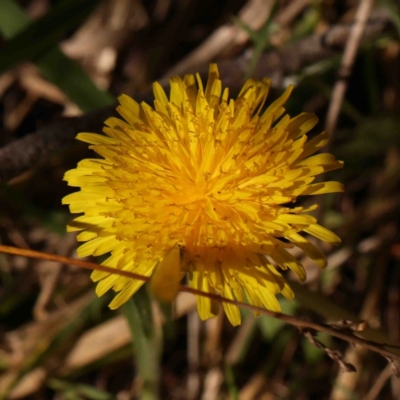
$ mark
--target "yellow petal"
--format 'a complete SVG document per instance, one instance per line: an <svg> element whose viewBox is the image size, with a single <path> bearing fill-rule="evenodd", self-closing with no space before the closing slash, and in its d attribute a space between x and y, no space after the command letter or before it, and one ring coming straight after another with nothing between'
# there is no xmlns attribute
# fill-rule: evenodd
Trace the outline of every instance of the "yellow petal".
<svg viewBox="0 0 400 400"><path fill-rule="evenodd" d="M290 133L289 139L296 139L301 136L308 132L318 123L318 119L316 115L312 113L303 112L297 116L291 119L287 127L287 129Z"/></svg>
<svg viewBox="0 0 400 400"><path fill-rule="evenodd" d="M99 216L89 217L84 215L76 218L67 225L67 232L71 232L76 231L98 227L104 227L112 225L113 219L109 218L103 216Z"/></svg>
<svg viewBox="0 0 400 400"><path fill-rule="evenodd" d="M329 193L342 192L344 191L344 186L340 182L332 181L327 182L323 182L309 185L296 189L292 191L293 195L299 196L302 195L317 195Z"/></svg>
<svg viewBox="0 0 400 400"><path fill-rule="evenodd" d="M288 285L286 281L285 282L284 287L281 293L287 300L292 300L295 296L293 291L289 285Z"/></svg>
<svg viewBox="0 0 400 400"><path fill-rule="evenodd" d="M229 303L223 302L223 307L226 314L229 320L233 326L235 326L240 325L241 321L241 316L240 311L238 307L234 305ZM223 296L227 298L228 299L234 300L234 299L231 288L227 285L226 285L224 289Z"/></svg>
<svg viewBox="0 0 400 400"><path fill-rule="evenodd" d="M120 242L115 236L108 236L104 237L98 237L94 239L89 241L82 245L77 249L77 253L79 257L86 257L92 255L96 256L104 254L109 252L113 250Z"/></svg>
<svg viewBox="0 0 400 400"><path fill-rule="evenodd" d="M167 253L156 268L150 282L150 288L153 294L160 300L166 302L172 302L176 297L179 291L181 278L180 257L180 248L176 246L171 249Z"/></svg>
<svg viewBox="0 0 400 400"><path fill-rule="evenodd" d="M94 144L98 144L113 145L119 142L115 139L107 136L94 133L79 133L76 137L77 139L87 143Z"/></svg>
<svg viewBox="0 0 400 400"><path fill-rule="evenodd" d="M317 224L313 224L302 230L308 233L323 241L330 243L334 245L337 245L341 243L341 239L335 234L331 231Z"/></svg>
<svg viewBox="0 0 400 400"><path fill-rule="evenodd" d="M303 250L307 256L311 258L318 266L318 267L322 269L326 267L327 261L325 256L320 249L315 246L306 239L297 233L293 233L286 236L291 242Z"/></svg>
<svg viewBox="0 0 400 400"><path fill-rule="evenodd" d="M294 87L293 85L289 85L282 95L269 106L262 116L262 120L266 119L269 114L275 115L274 116L274 120L276 120L284 111L283 107L282 107L286 102L290 96L291 92L292 92Z"/></svg>
<svg viewBox="0 0 400 400"><path fill-rule="evenodd" d="M261 286L259 286L257 292L258 292L258 296L262 302L265 308L275 312L280 312L281 308L279 303L274 294L272 293L267 289Z"/></svg>
<svg viewBox="0 0 400 400"><path fill-rule="evenodd" d="M156 102L155 103L155 107L158 112L161 112L168 116L168 112L166 107L168 103L168 99L163 88L162 87L158 82L154 82L153 85L153 91Z"/></svg>
<svg viewBox="0 0 400 400"><path fill-rule="evenodd" d="M287 267L291 269L299 278L303 282L306 278L306 273L304 268L302 264L292 255L284 249L278 246L277 248L270 256L277 264L283 268Z"/></svg>
<svg viewBox="0 0 400 400"><path fill-rule="evenodd" d="M113 310L118 308L130 299L143 284L145 282L141 281L132 281L115 297L109 305L109 308Z"/></svg>
<svg viewBox="0 0 400 400"><path fill-rule="evenodd" d="M209 298L205 296L196 296L197 307L200 319L203 321L216 316L218 313L219 308L217 304ZM203 291L207 293L215 293L215 290L210 286L209 281L203 274L196 271L193 275L193 279L191 286ZM196 282L194 285L193 283Z"/></svg>
<svg viewBox="0 0 400 400"><path fill-rule="evenodd" d="M325 146L329 141L329 136L327 132L322 132L322 133L318 135L314 138L310 140L305 144L303 153L302 154L302 158L306 158L313 154L317 151Z"/></svg>

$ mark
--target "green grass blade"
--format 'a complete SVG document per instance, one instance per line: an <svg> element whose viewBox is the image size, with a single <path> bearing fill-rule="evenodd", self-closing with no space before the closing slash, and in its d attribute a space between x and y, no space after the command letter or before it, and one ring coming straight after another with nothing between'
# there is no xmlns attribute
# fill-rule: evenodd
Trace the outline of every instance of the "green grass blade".
<svg viewBox="0 0 400 400"><path fill-rule="evenodd" d="M33 60L57 44L60 37L74 28L87 17L94 7L98 4L98 0L64 1L53 7L53 8L41 18L33 22L28 21L23 17L23 23L17 23L18 29L13 28L11 23L6 30L12 33L7 37L11 39L6 42L0 51L0 73L4 72L21 60L28 59ZM7 0L4 5L0 5L1 25L10 13L10 9L7 10ZM15 21L15 16L12 21Z"/></svg>

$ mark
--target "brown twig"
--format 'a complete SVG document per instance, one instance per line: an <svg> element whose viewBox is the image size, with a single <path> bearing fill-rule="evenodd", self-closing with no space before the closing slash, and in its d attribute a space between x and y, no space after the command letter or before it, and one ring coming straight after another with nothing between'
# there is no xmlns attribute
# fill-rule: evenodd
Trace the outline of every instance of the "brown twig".
<svg viewBox="0 0 400 400"><path fill-rule="evenodd" d="M326 324L320 324L304 320L285 314L279 312L275 312L245 303L230 299L214 294L205 292L182 285L180 291L191 293L198 296L203 296L215 301L227 303L260 314L281 320L297 328L302 332L322 332L352 344L357 344L362 346L381 355L389 360L400 360L400 355L391 351L386 349L389 345L385 343L379 343L361 338L353 333L345 331L339 328L335 328ZM0 253L22 256L30 258L60 262L64 264L74 265L85 269L102 271L130 278L148 282L150 278L129 271L119 270L83 260L66 257L27 249L21 249L9 246L0 245Z"/></svg>
<svg viewBox="0 0 400 400"><path fill-rule="evenodd" d="M341 63L338 74L338 79L335 84L329 106L325 128L332 138L332 136L336 128L340 111L344 98L347 89L348 79L350 77L355 58L362 39L363 34L367 24L368 19L372 11L375 1L373 0L360 0L360 2L355 17L355 21L346 45Z"/></svg>
<svg viewBox="0 0 400 400"><path fill-rule="evenodd" d="M342 353L336 350L331 349L321 342L316 338L316 332L314 331L306 330L302 332L309 342L314 346L319 349L324 350L329 357L333 360L339 364L341 371L346 372L356 372L356 368L351 364L345 361Z"/></svg>

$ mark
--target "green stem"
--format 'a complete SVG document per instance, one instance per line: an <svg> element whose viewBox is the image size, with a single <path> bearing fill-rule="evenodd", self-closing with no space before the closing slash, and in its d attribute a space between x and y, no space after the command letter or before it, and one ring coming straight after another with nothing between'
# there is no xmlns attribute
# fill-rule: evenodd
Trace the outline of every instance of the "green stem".
<svg viewBox="0 0 400 400"><path fill-rule="evenodd" d="M160 334L161 330L155 328L150 298L145 287L143 287L121 308L129 325L133 340L132 341L137 369L142 380L142 392L139 398L142 400L154 400L159 398L159 387L160 367L161 347L162 343Z"/></svg>

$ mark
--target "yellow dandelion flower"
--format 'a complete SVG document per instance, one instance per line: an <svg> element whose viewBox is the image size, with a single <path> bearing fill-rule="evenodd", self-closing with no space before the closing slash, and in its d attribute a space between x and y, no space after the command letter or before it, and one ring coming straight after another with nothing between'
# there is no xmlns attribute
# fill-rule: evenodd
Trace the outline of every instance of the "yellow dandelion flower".
<svg viewBox="0 0 400 400"><path fill-rule="evenodd" d="M317 207L290 206L300 196L343 191L342 185L337 182L312 183L317 175L343 166L330 154L312 155L328 142L327 133L321 133L310 141L306 135L317 123L315 114L303 113L293 118L285 113L284 105L292 90L292 85L264 111L264 105L270 86L270 79L248 80L236 99L229 99L228 88L223 89L216 65L212 63L205 89L198 74L171 78L169 99L159 83L154 83L154 108L145 103L139 104L126 95L120 96L117 110L124 120L112 117L105 121L104 135L81 132L76 138L90 144L92 149L104 158L82 160L76 168L67 172L64 178L70 186L80 187L80 191L70 194L63 199L63 204L69 204L71 213L83 213L68 226L68 231L82 231L77 238L85 243L78 248L78 255L82 257L112 253L103 265L152 277L150 287L160 299L170 301L176 296L181 279L187 274L191 287L249 303L275 311L281 310L275 295L280 293L290 300L294 293L278 270L290 268L303 280L306 276L305 267L287 250L295 245L300 248L322 268L327 264L324 254L300 233L305 233L335 245L341 241L335 234L318 224L315 218L307 213ZM94 270L91 277L97 284L96 293L100 296L111 289L118 293L110 304L111 309L119 307L135 293L144 282ZM219 309L210 299L198 296L197 300L199 315L203 320L215 316ZM222 304L232 325L241 324L240 310L232 304Z"/></svg>

